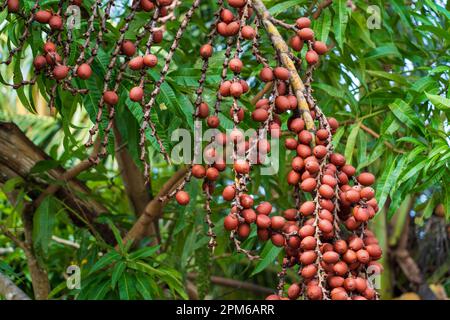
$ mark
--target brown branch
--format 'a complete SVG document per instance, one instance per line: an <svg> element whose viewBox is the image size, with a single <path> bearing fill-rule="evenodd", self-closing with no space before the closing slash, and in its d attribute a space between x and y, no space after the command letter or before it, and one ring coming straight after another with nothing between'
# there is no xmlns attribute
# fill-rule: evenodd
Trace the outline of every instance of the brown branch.
<svg viewBox="0 0 450 320"><path fill-rule="evenodd" d="M313 13L312 15L313 19L317 20L320 16L324 9L333 4L333 0L325 0L320 3L319 4L317 8Z"/></svg>
<svg viewBox="0 0 450 320"><path fill-rule="evenodd" d="M31 300L19 287L14 284L14 282L4 275L0 273L0 296L2 296L7 300Z"/></svg>
<svg viewBox="0 0 450 320"><path fill-rule="evenodd" d="M275 293L272 289L255 284L227 278L222 277L218 276L211 276L211 283L221 286L244 290L252 292L256 294L262 294L266 295ZM194 273L189 273L188 278L193 281L198 276Z"/></svg>
<svg viewBox="0 0 450 320"><path fill-rule="evenodd" d="M162 216L162 210L164 206L168 200L164 201L160 201L160 198L162 198L172 191L175 188L183 181L185 176L188 172L187 168L183 167L176 172L163 186L155 198L147 204L144 211L123 239L123 242L126 243L130 241L137 242L141 240L147 233L149 227L154 221Z"/></svg>
<svg viewBox="0 0 450 320"><path fill-rule="evenodd" d="M146 181L141 171L132 158L122 138L122 136L115 123L113 127L116 147L115 154L126 193L136 215L139 216L144 210L146 206L151 200L150 189L149 185L146 185Z"/></svg>
<svg viewBox="0 0 450 320"><path fill-rule="evenodd" d="M362 123L360 123L360 128L373 137L377 139L378 139L382 136L376 132ZM384 144L390 149L397 153L404 154L407 152L405 150L397 149L394 145L387 141L384 141ZM349 120L342 122L342 124L352 124L356 122L355 120Z"/></svg>
<svg viewBox="0 0 450 320"><path fill-rule="evenodd" d="M309 106L304 95L305 87L297 71L294 63L291 58L291 54L288 46L277 29L271 21L272 18L269 12L261 0L253 0L253 8L255 9L256 13L262 21L267 32L268 33L273 45L278 52L282 63L290 72L290 82L298 101L298 108L306 124L306 128L311 131L315 131L315 125L310 113Z"/></svg>
<svg viewBox="0 0 450 320"><path fill-rule="evenodd" d="M7 227L3 225L0 225L0 229L4 236L5 236L11 240L13 242L19 247L25 251L29 250L29 249L25 243L25 242L16 237L13 233L9 231Z"/></svg>
<svg viewBox="0 0 450 320"><path fill-rule="evenodd" d="M360 126L360 128L375 138L378 139L380 138L380 135L373 130L361 123ZM384 141L384 144L389 148L398 153L405 154L403 153L407 153L403 150L401 150L394 147L394 145L393 145L387 141Z"/></svg>
<svg viewBox="0 0 450 320"><path fill-rule="evenodd" d="M268 92L272 89L273 82L272 81L267 83L266 84L263 89L258 92L253 98L251 101L251 104L254 105Z"/></svg>

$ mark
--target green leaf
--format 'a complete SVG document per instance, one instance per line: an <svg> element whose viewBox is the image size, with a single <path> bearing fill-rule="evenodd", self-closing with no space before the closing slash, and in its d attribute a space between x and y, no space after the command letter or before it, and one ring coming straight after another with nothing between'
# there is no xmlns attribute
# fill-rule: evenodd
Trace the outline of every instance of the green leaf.
<svg viewBox="0 0 450 320"><path fill-rule="evenodd" d="M335 6L335 10L337 10L337 14L335 14L333 22L334 31L335 37L340 49L343 50L344 46L342 45L344 44L345 32L347 26L350 9L348 8L346 0L338 0Z"/></svg>
<svg viewBox="0 0 450 320"><path fill-rule="evenodd" d="M355 148L356 141L360 127L360 123L355 123L351 128L350 133L348 137L346 146L345 151L345 157L350 165L352 162L353 152Z"/></svg>
<svg viewBox="0 0 450 320"><path fill-rule="evenodd" d="M111 278L111 287L114 289L119 279L123 276L123 272L124 272L126 267L126 263L124 261L120 261L116 263L113 268Z"/></svg>
<svg viewBox="0 0 450 320"><path fill-rule="evenodd" d="M416 112L405 102L402 100L398 99L389 105L390 109L401 123L403 123L410 128L414 130L419 129L422 131L422 123L419 118Z"/></svg>
<svg viewBox="0 0 450 320"><path fill-rule="evenodd" d="M119 296L121 300L131 300L135 298L136 294L136 289L133 278L130 274L126 273L125 272L121 278L119 278L118 286L119 290Z"/></svg>
<svg viewBox="0 0 450 320"><path fill-rule="evenodd" d="M396 185L397 179L403 168L405 164L405 157L398 156L392 161L387 161L388 165L390 163L389 168L384 170L384 172L381 178L378 182L376 187L377 193L378 204L381 209L383 207L387 199L388 195L393 193L394 191L393 187Z"/></svg>
<svg viewBox="0 0 450 320"><path fill-rule="evenodd" d="M302 4L302 2L306 2L305 1L293 0L289 1L284 1L271 7L270 8L269 10L270 14L274 16L280 13L285 12L286 12L286 10L294 6Z"/></svg>
<svg viewBox="0 0 450 320"><path fill-rule="evenodd" d="M149 257L159 250L160 246L159 245L157 246L149 247L145 247L138 250L129 254L129 259L132 260L144 259Z"/></svg>
<svg viewBox="0 0 450 320"><path fill-rule="evenodd" d="M448 111L449 111L450 105L450 99L446 98L442 96L435 95L425 92L426 96L435 107L441 110Z"/></svg>
<svg viewBox="0 0 450 320"><path fill-rule="evenodd" d="M401 58L401 55L395 45L391 43L388 44L380 46L370 51L366 56L367 59L377 59L385 57L396 57Z"/></svg>
<svg viewBox="0 0 450 320"><path fill-rule="evenodd" d="M23 178L19 177L15 177L8 180L4 183L3 188L2 188L5 193L9 193L13 191L13 190L24 182Z"/></svg>
<svg viewBox="0 0 450 320"><path fill-rule="evenodd" d="M149 289L150 285L149 280L151 280L147 277L140 274L136 274L135 277L135 281L136 287L139 292L145 300L152 300L153 298L151 291Z"/></svg>
<svg viewBox="0 0 450 320"><path fill-rule="evenodd" d="M35 248L47 256L49 243L50 243L53 232L56 222L56 216L58 209L58 205L56 199L52 196L47 196L40 205L37 209L33 218L33 242Z"/></svg>
<svg viewBox="0 0 450 320"><path fill-rule="evenodd" d="M110 265L115 262L120 260L123 257L116 251L114 250L107 253L98 260L91 269L89 273L90 274L91 274Z"/></svg>
<svg viewBox="0 0 450 320"><path fill-rule="evenodd" d="M267 242L261 254L261 259L256 266L254 270L251 274L251 277L261 272L262 271L274 261L280 252L281 252L282 248L274 246L271 242Z"/></svg>
<svg viewBox="0 0 450 320"><path fill-rule="evenodd" d="M367 73L375 77L382 78L386 79L391 80L398 83L402 85L407 85L408 82L407 82L406 78L405 78L400 75L396 73L391 73L383 71L375 70L367 70Z"/></svg>
<svg viewBox="0 0 450 320"><path fill-rule="evenodd" d="M58 161L54 160L41 160L43 161L39 161L31 168L30 173L42 173L58 167L60 164Z"/></svg>

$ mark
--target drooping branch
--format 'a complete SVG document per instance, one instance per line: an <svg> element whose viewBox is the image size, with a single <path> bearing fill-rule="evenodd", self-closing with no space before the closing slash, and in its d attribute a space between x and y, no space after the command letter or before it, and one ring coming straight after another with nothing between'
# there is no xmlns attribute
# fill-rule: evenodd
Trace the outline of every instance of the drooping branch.
<svg viewBox="0 0 450 320"><path fill-rule="evenodd" d="M2 296L7 300L31 300L20 288L16 286L14 282L7 277L1 273L0 274L0 296Z"/></svg>

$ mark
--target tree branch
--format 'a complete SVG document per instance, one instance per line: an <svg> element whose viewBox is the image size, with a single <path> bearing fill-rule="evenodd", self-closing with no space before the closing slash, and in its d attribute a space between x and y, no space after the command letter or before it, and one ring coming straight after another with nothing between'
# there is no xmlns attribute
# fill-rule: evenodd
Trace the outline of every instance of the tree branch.
<svg viewBox="0 0 450 320"><path fill-rule="evenodd" d="M26 190L29 197L33 199L39 198L40 190L44 189L48 191L49 181L37 175L30 176L30 171L38 162L46 160L51 160L51 158L29 140L19 128L13 123L0 122L0 168L0 185L11 179L19 177L26 181ZM85 197L78 197L77 194L89 195L91 192L86 185L73 177L86 168L88 161L87 159L67 172L61 167L50 169L46 173L50 179L58 180L61 177L66 178L67 183L58 187L54 194L57 198L63 202L67 207L71 208L69 215L75 225L79 227L89 227L91 231L99 233L104 240L111 244L115 243L114 237L108 226L96 223L95 220L99 215L108 211L103 205L96 201Z"/></svg>
<svg viewBox="0 0 450 320"><path fill-rule="evenodd" d="M164 206L168 200L164 201L159 201L160 198L165 196L169 193L175 188L183 181L185 176L188 172L187 168L183 167L176 172L163 186L156 197L151 201L147 205L144 211L133 226L126 235L123 239L123 242L126 243L131 240L135 243L141 240L146 234L149 227L151 223L162 216L162 210Z"/></svg>
<svg viewBox="0 0 450 320"><path fill-rule="evenodd" d="M258 285L251 283L222 277L218 276L211 276L211 283L221 286L244 290L252 292L256 294L263 294L265 295L274 293L274 290L269 288ZM195 273L188 273L188 279L195 280L197 276Z"/></svg>
<svg viewBox="0 0 450 320"><path fill-rule="evenodd" d="M14 282L7 277L1 273L0 274L0 296L2 296L7 300L31 300L21 289L14 284Z"/></svg>

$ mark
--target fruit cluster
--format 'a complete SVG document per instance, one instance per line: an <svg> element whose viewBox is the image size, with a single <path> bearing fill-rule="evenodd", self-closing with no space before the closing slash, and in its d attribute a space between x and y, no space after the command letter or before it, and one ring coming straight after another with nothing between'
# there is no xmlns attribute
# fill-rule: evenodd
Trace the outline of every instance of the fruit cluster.
<svg viewBox="0 0 450 320"><path fill-rule="evenodd" d="M34 25L39 24L45 41L42 47L35 56L33 62L35 73L34 77L30 80L9 85L16 89L26 85L34 85L38 77L42 75L44 81L54 81L48 93L50 109L54 107L57 89L67 90L73 94L88 94L89 90L84 87L85 83L76 80L89 80L93 73L93 64L99 63L96 58L100 50L107 45L112 45L112 52L103 80L104 85L101 97L98 101L98 110L95 123L90 132L90 136L86 146L93 146L93 137L98 131L104 118L104 109L108 110L108 125L101 127L104 131L101 151L91 161L98 163L100 159L106 155L106 148L115 113L115 107L119 102L119 88L123 83L124 78L136 79L135 72L140 72L137 77L138 85L131 88L129 92L130 100L141 103L146 112L151 108L151 103L144 103L144 86L150 84L154 85L152 96L154 101L159 92L159 88L164 80L155 83L148 79L146 68L153 68L157 66L158 60L157 56L151 53L152 44L160 44L163 40L163 28L157 27L158 22L163 21L171 13L180 2L172 0L135 0L127 11L123 19L124 23L120 29L118 38L109 43L104 34L109 32L107 27L111 12L116 4L113 0L109 0L105 3L100 0L93 1L90 6L81 0L73 0L67 3L60 1L56 8L49 3L42 9L38 0L29 11L21 7L20 1L14 0L7 0L1 5L1 10L7 7L8 13L17 15L18 19L24 19L25 29L16 47L11 50L8 59L1 63L10 64L15 54L20 53L32 34ZM73 47L73 27L70 22L72 6L77 6L90 13L88 20L81 24L83 35L83 43L75 55L71 54ZM125 36L138 11L150 12L149 19L134 39L126 39ZM141 148L145 149L146 137L145 133L149 125L153 132L154 125L147 116L145 124L141 131ZM176 51L182 32L172 45L171 52ZM184 19L180 28L183 32L189 21L190 16ZM166 61L161 73L167 72L169 60ZM195 1L192 10L196 9L199 1ZM162 143L155 132L153 133L162 147ZM141 158L146 162L144 151Z"/></svg>
<svg viewBox="0 0 450 320"><path fill-rule="evenodd" d="M238 252L244 253L249 259L257 259L252 250L243 248L240 242L249 237L253 228L261 242L270 241L276 246L284 248L284 257L279 279L278 291L267 299L299 298L344 300L377 299L377 294L369 280L372 273L380 273L382 268L377 261L381 256L381 250L374 235L368 228L368 223L378 210L374 188L375 177L366 171L358 175L345 157L335 151L332 140L339 125L335 118L326 118L312 95L313 72L328 49L325 43L316 40L310 19L302 16L292 25L276 20L263 10L260 0L217 0L219 8L206 42L200 49L202 68L196 95L194 119L206 121L207 126L218 131L204 148L201 142L195 141L194 158L202 151L208 164L193 163L183 182L166 196L175 198L180 205L188 205L191 196L183 189L192 176L203 181L203 190L206 196L206 218L211 249L216 245L211 205L216 182L231 159L234 182L221 190L223 199L231 203L231 208L223 223ZM104 108L108 111L99 157L106 155L109 133L113 125L116 107L120 100L119 89L125 76L129 76L133 84L128 94L130 100L141 105L144 114L140 134L141 159L144 163L144 175L149 178L149 167L146 160L146 136L148 128L158 142L160 150L168 160L168 155L151 119L151 112L169 69L170 62L200 0L195 0L184 17L164 60L159 79L155 82L148 79L147 68L156 68L159 58L151 52L153 44L163 42L163 32L157 25L161 18L168 15L176 2L171 0L136 0L128 10L120 29L118 39L114 39L111 56L104 77L102 95L98 102L98 113L87 146L93 145L93 136L98 132L104 116ZM31 32L33 22L45 25L48 31L40 54L34 58L35 78L12 86L16 88L23 85L35 83L37 76L42 75L54 82L49 95L53 102L57 86L76 94L85 94L88 90L76 87L81 82L72 78L87 80L93 75L92 65L105 40L106 26L114 1L108 0L102 15L103 0L95 0L89 10L92 14L86 24L85 40L75 61L69 57L73 31L65 26L64 2L60 1L57 10L41 9L38 0L29 13L22 12L18 0L6 0L2 8L26 18L24 35L19 39L19 45L10 52L9 63L15 53L21 51ZM271 150L268 135L274 140L285 136L284 147L294 153L286 181L292 188L295 206L279 209L266 202L255 203L254 197L248 191L253 167L264 163ZM203 97L209 62L214 53L216 39L226 44L220 82L217 87L215 103L210 107ZM260 66L259 79L264 88L252 99L251 111L245 108L243 99L251 90L249 83L242 75L245 68L244 48L251 47L252 56ZM151 12L151 16L135 39L126 39L125 35L138 11ZM260 50L261 26L264 26L275 49L273 62L268 60ZM226 111L233 123L232 131L226 133L221 130L220 113L225 101L231 102L231 107ZM240 127L248 113L256 130L252 137L245 137ZM279 34L274 34L274 23L295 34L289 40L290 51ZM297 270L301 279L289 286L285 285L287 268ZM224 154L219 146L228 146L232 154ZM288 132L282 132L283 119L287 119ZM306 65L303 81L297 74ZM83 1L77 0L70 4L84 6Z"/></svg>
<svg viewBox="0 0 450 320"><path fill-rule="evenodd" d="M218 133L215 142L232 144L234 183L224 187L222 194L223 200L231 202L231 210L224 220L224 228L229 231L238 251L244 253L251 259L256 259L252 252L241 247L241 241L249 237L254 225L260 241L270 241L276 246L284 248L285 256L277 294L269 296L268 299L296 299L302 297L314 300L323 299L343 300L376 299L377 294L369 280L371 274L381 272L382 267L377 261L381 256L381 250L373 233L367 229L368 222L378 210L374 188L375 177L367 172L357 175L354 167L348 164L344 156L334 151L332 138L339 126L337 119L325 117L312 96L311 84L313 71L320 59L329 50L325 44L315 39L310 19L303 17L287 29L295 32L289 43L292 50L300 53L299 58L289 53L291 59L299 63L303 56L308 66L305 74L304 89L298 96L298 90L292 84L292 71L281 63L282 59L278 57L275 67L271 67L259 50L259 41L258 29L261 24L260 16L256 15L253 28L249 22L255 10L249 1L228 1L229 9L221 6L213 32L228 39L221 84L218 87L214 114L210 115L209 106L199 98L195 117L205 119L209 128L219 128L220 124L217 114L222 100L228 97L233 101L229 114L235 126L229 134ZM295 153L286 182L293 187L296 206L280 212L280 208L275 208L268 202L255 203L254 198L247 192L252 166L264 162L259 157L255 164L248 159L252 146L270 153L270 146L263 133L268 133L275 139L281 138L281 114L290 114L287 124L289 135L284 142L285 148ZM269 89L255 101L251 117L259 125L256 137L245 140L238 127L246 112L238 101L241 96L250 90L247 82L239 77L245 65L240 56L242 52L241 43L246 40L252 41L253 56L262 65L259 78ZM226 166L217 162L210 165L195 164L191 166L191 175L199 179L204 179L204 190L212 191L215 182ZM284 279L286 268L296 268L302 280L290 285L285 292ZM179 204L186 205L190 200L183 183L173 193ZM200 48L200 55L206 62L213 54L213 46L210 40ZM308 124L299 107L299 97L306 100L313 123ZM234 43L235 53L232 57L230 47ZM302 57L302 48L306 45L307 49ZM234 75L230 79L226 78L230 72ZM211 150L209 144L204 150Z"/></svg>

